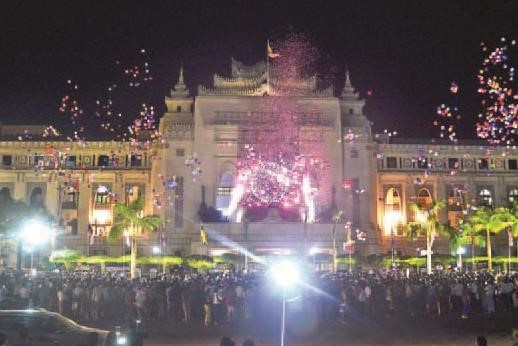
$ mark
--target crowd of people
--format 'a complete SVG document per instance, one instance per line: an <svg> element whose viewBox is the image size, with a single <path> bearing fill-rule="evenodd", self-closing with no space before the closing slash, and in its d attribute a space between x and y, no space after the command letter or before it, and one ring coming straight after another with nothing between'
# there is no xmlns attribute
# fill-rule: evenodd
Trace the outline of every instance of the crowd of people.
<svg viewBox="0 0 518 346"><path fill-rule="evenodd" d="M274 309L279 298L278 289L262 274L227 271L215 273L193 273L173 272L155 279L130 280L114 274L80 273L43 274L35 276L12 272L3 272L0 276L0 309L43 308L60 313L77 321L96 320L126 321L130 319L147 320L170 320L178 322L200 321L207 326L238 322L247 319L262 319L266 310ZM518 310L518 274L495 276L486 272L442 272L431 275L404 275L398 272L371 272L362 272L318 275L313 273L306 278L306 288L297 292L301 301L315 308L319 321L334 319L347 323L360 319L401 316L415 317L451 315L466 319L475 314L489 316Z"/></svg>

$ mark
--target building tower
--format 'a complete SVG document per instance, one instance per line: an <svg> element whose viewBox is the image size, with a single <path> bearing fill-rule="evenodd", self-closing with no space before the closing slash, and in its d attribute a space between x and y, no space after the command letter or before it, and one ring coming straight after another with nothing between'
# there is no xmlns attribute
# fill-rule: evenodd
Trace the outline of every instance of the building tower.
<svg viewBox="0 0 518 346"><path fill-rule="evenodd" d="M165 222L165 234L167 239L174 237L182 237L182 231L185 227L184 212L185 185L191 181L191 173L184 162L192 155L192 149L194 138L193 99L190 95L189 90L186 86L184 80L183 66L181 66L177 83L165 99L167 110L160 122L160 132L163 136L163 147L160 163L159 176L154 178L162 180L156 186L155 195L161 205L158 213L162 215ZM169 252L183 252L187 250L188 243L173 240L167 243Z"/></svg>
<svg viewBox="0 0 518 346"><path fill-rule="evenodd" d="M343 169L345 195L344 208L345 220L352 222L353 230L360 230L368 235L363 245L358 242L358 246L366 247L364 253L372 253L377 252L378 235L375 226L375 210L369 207L376 204L375 177L375 144L372 139L371 130L371 123L363 112L365 100L361 99L358 92L352 87L348 71L345 72L345 85L339 98L342 127Z"/></svg>

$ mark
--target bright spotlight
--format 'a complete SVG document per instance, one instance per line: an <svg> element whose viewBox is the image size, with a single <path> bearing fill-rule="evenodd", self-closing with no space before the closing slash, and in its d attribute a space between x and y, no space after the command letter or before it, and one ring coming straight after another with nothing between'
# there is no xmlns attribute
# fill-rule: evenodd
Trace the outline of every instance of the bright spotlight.
<svg viewBox="0 0 518 346"><path fill-rule="evenodd" d="M51 236L51 232L49 226L37 220L30 220L21 228L19 236L22 241L23 241L25 246L30 249L43 244L50 241Z"/></svg>
<svg viewBox="0 0 518 346"><path fill-rule="evenodd" d="M152 251L154 255L157 255L161 253L161 251L160 247L157 246L153 246Z"/></svg>
<svg viewBox="0 0 518 346"><path fill-rule="evenodd" d="M457 250L457 255L464 255L466 253L466 249L462 247L459 247Z"/></svg>
<svg viewBox="0 0 518 346"><path fill-rule="evenodd" d="M313 247L309 250L309 254L312 256L315 255L321 251L319 248Z"/></svg>
<svg viewBox="0 0 518 346"><path fill-rule="evenodd" d="M300 278L300 274L298 266L292 261L287 260L283 260L272 264L270 270L273 279L280 287L286 288L294 285L299 282Z"/></svg>

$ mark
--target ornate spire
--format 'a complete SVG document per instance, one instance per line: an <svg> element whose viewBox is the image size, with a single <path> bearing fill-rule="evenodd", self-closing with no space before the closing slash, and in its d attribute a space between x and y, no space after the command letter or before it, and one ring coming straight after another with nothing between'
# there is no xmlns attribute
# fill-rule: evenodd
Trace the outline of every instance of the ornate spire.
<svg viewBox="0 0 518 346"><path fill-rule="evenodd" d="M359 94L353 87L351 83L348 70L346 68L345 77L345 85L343 90L341 94L341 98L344 99L357 99L359 98Z"/></svg>
<svg viewBox="0 0 518 346"><path fill-rule="evenodd" d="M189 91L186 86L184 82L183 69L183 63L180 68L179 76L178 81L175 85L170 94L172 99L173 98L187 98L189 95Z"/></svg>

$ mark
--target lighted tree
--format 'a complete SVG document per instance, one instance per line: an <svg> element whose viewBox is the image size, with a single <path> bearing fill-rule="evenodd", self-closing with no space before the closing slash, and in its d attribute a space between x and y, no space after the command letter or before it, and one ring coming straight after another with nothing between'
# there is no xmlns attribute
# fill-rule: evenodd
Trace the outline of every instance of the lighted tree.
<svg viewBox="0 0 518 346"><path fill-rule="evenodd" d="M110 230L109 237L112 239L119 239L122 237L129 237L131 253L130 258L130 270L131 278L135 278L136 274L137 246L138 239L142 236L144 231L155 231L162 224L160 219L157 215L144 216L144 199L140 197L128 204L117 203L114 207L114 223Z"/></svg>

